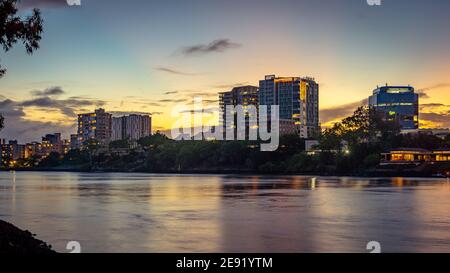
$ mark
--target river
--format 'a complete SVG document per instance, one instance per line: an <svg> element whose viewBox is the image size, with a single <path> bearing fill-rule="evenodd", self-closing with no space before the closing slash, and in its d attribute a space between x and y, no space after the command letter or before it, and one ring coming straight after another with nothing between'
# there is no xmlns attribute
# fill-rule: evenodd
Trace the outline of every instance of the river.
<svg viewBox="0 0 450 273"><path fill-rule="evenodd" d="M70 241L79 241L83 252L303 252L368 252L365 247L370 240L380 242L382 252L450 252L450 181L446 179L383 178L379 179L336 177L205 175L177 175L110 173L22 172L0 172L0 219L8 221L23 229L29 230L61 252L68 252L65 245Z"/></svg>

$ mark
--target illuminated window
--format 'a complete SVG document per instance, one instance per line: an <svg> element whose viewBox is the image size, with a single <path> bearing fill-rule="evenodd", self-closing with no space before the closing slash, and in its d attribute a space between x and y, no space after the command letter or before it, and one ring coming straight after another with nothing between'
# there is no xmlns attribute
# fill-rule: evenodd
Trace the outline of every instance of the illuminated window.
<svg viewBox="0 0 450 273"><path fill-rule="evenodd" d="M414 161L414 155L412 154L392 154L392 161Z"/></svg>

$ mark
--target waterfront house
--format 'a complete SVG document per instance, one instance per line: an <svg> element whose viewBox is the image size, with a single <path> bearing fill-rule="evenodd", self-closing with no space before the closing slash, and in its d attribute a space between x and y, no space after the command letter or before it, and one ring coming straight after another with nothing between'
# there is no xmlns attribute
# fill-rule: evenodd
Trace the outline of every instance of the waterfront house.
<svg viewBox="0 0 450 273"><path fill-rule="evenodd" d="M450 148L438 149L439 150L430 151L425 149L415 148L400 148L392 150L388 153L383 153L381 163L382 165L401 164L414 164L419 165L425 163L433 164L439 162L450 162Z"/></svg>

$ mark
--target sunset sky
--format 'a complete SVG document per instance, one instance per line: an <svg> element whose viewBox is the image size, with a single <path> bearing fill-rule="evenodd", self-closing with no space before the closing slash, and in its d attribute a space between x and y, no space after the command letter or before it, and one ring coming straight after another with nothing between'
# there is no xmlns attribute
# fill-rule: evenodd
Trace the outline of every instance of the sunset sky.
<svg viewBox="0 0 450 273"><path fill-rule="evenodd" d="M258 85L258 81L268 74L283 76L312 76L320 83L320 106L322 124L327 125L349 114L368 97L377 85L413 85L421 94L421 126L426 127L450 127L450 0L384 0L380 7L369 6L365 0L204 0L81 0L81 6L68 6L65 0L22 0L20 13L24 16L30 12L30 7L40 7L45 21L41 48L31 56L25 55L25 49L19 44L9 52L0 51L0 63L8 69L7 73L0 81L0 111L5 117L7 126L0 134L0 138L15 139L22 141L39 140L43 134L62 131L66 136L75 132L76 113L91 111L100 106L116 114L124 112L139 112L152 113L154 130L170 130L173 120L171 109L175 104L191 102L195 95L202 95L208 108L217 108L218 92L230 90L233 86L245 84Z"/></svg>

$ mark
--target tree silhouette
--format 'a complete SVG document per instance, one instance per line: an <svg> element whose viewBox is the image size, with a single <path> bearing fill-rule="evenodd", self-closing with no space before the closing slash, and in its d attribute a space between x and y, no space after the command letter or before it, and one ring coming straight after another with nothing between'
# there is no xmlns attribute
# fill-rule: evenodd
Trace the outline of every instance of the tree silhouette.
<svg viewBox="0 0 450 273"><path fill-rule="evenodd" d="M23 19L16 15L18 11L16 7L17 0L0 0L0 44L5 52L9 51L17 42L21 41L25 47L27 53L32 54L35 50L39 48L39 42L41 39L41 34L43 30L43 21L39 9L34 9L31 15ZM2 68L0 63L0 78L6 73L6 69Z"/></svg>
<svg viewBox="0 0 450 273"><path fill-rule="evenodd" d="M3 129L4 125L4 119L2 115L0 113L0 131Z"/></svg>

